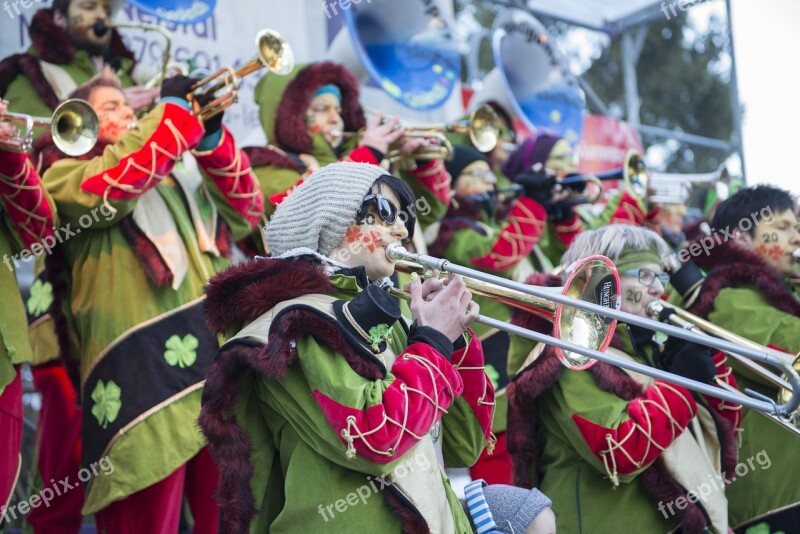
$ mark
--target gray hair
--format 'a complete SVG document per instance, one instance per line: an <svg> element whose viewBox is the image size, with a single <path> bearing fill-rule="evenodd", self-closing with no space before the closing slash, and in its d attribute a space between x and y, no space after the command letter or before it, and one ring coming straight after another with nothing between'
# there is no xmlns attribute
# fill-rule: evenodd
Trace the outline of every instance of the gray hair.
<svg viewBox="0 0 800 534"><path fill-rule="evenodd" d="M623 251L632 249L638 251L657 250L659 257L664 258L671 255L672 251L665 241L654 231L641 227L624 224L611 224L596 230L584 231L578 235L563 256L561 261L562 265L569 265L582 258L594 255L603 255L614 261L618 260Z"/></svg>

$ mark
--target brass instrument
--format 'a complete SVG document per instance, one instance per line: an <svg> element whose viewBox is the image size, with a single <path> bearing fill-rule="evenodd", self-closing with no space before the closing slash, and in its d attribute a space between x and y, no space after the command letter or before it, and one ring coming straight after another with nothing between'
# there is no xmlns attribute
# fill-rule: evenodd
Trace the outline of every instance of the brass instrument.
<svg viewBox="0 0 800 534"><path fill-rule="evenodd" d="M404 130L403 137L424 139L429 142L410 155L401 154L399 142L393 143L387 152L386 159L393 163L402 161L408 158L416 160L451 160L454 153L452 145L445 133L467 134L475 148L482 152L489 152L494 149L499 139L500 127L499 119L495 111L488 105L484 104L475 109L466 120L449 122L442 125L402 125L398 127ZM333 135L340 137L360 136L362 132L348 132L334 131Z"/></svg>
<svg viewBox="0 0 800 534"><path fill-rule="evenodd" d="M99 123L96 113L86 101L79 99L69 99L62 102L55 110L50 118L32 116L24 114L8 112L0 116L0 121L23 126L24 131L5 139L0 139L0 146L9 151L27 153L32 151L34 138L33 130L43 128L50 128L54 144L63 152L70 156L76 156L84 154L90 151L96 143L99 132Z"/></svg>
<svg viewBox="0 0 800 534"><path fill-rule="evenodd" d="M238 101L238 93L243 77L263 68L280 75L284 75L291 71L294 65L294 58L292 48L284 38L276 31L269 29L262 29L257 35L255 41L258 52L256 56L239 69L235 70L231 67L221 69L197 82L187 96L196 116L202 120L206 120L220 113L225 109ZM211 97L211 101L204 105L198 103L198 98L207 95ZM217 91L226 90L222 95L217 96Z"/></svg>
<svg viewBox="0 0 800 534"><path fill-rule="evenodd" d="M111 23L110 28L125 28L140 29L146 31L154 31L161 34L165 40L165 50L162 59L162 65L160 73L144 84L145 88L160 86L164 79L168 78L168 72L172 64L170 63L171 55L171 33L160 25L137 22L127 21ZM99 21L93 25L95 34L102 36L109 28L103 22Z"/></svg>
<svg viewBox="0 0 800 534"><path fill-rule="evenodd" d="M718 337L764 353L769 359L763 362L785 370L786 365L796 366L797 360L790 355L761 345L717 326L687 311L662 301L657 301L649 304L646 311L655 321L665 319L682 328L705 335ZM746 357L736 352L726 351L735 360L752 372L781 389L781 393L777 399L786 403L792 386L782 378ZM797 425L797 412L786 418L771 414L765 414L780 424L800 436L800 429ZM717 383L722 387L736 391L732 386L722 382Z"/></svg>
<svg viewBox="0 0 800 534"><path fill-rule="evenodd" d="M579 282L581 298L570 297L574 292L568 281L566 294L509 280L473 269L453 264L446 260L407 251L400 243L393 243L386 248L386 258L393 262L405 260L417 263L427 269L461 275L470 281L478 281L490 284L486 294L491 295L501 288L511 290L563 305L554 317L556 322L563 321L564 315L572 317L569 329L556 332L562 337L549 336L484 316L479 316L478 322L487 326L555 347L572 354L578 354L590 361L577 363L582 368L589 368L597 360L655 378L680 385L689 389L781 417L787 417L800 406L800 376L786 361L777 358L762 347L756 349L711 336L704 335L618 310L619 300L610 301L612 288L607 277L588 277L585 283ZM589 330L603 322L613 333L614 325L612 319L643 327L730 353L736 353L744 357L781 369L793 393L787 402L779 404L756 393L742 394L693 380L630 360L603 353L589 346L602 336L594 336ZM600 295L599 304L583 297L586 289ZM571 273L580 272L583 265L578 262L566 269ZM573 344L569 339L588 340L587 345ZM572 357L562 357L561 362L569 366L572 362ZM614 265L606 258L595 256L602 259L609 265ZM589 314L579 315L576 310L581 310Z"/></svg>
<svg viewBox="0 0 800 534"><path fill-rule="evenodd" d="M601 351L605 350L611 342L616 321L606 320L599 315L556 303L550 299L534 296L524 292L471 278L465 278L466 285L472 294L488 297L508 305L534 314L554 324L554 336L565 338L582 346ZM616 306L619 293L619 277L611 261L601 256L593 256L583 260L573 268L568 279L563 287L544 287L540 289L545 292L564 295L571 298L606 306ZM594 362L587 357L557 348L557 355L566 366L577 371L590 367ZM396 263L396 270L400 272L414 272L425 276L425 269L421 265L401 260ZM394 290L394 294L404 299L406 295L402 291Z"/></svg>
<svg viewBox="0 0 800 534"><path fill-rule="evenodd" d="M643 200L648 196L649 178L642 156L635 150L631 148L626 155L623 166L619 169L596 175L575 175L565 177L556 183L562 187L578 185L586 183L594 183L597 187L598 193L591 197L573 196L566 200L571 205L593 203L598 200L602 191L601 181L623 179L626 192L638 200Z"/></svg>

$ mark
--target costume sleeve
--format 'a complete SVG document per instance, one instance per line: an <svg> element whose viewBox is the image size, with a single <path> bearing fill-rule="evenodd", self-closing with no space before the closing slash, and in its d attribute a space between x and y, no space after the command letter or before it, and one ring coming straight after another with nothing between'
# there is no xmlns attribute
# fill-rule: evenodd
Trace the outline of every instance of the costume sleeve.
<svg viewBox="0 0 800 534"><path fill-rule="evenodd" d="M477 254L469 259L471 264L482 270L492 272L505 271L514 267L524 258L528 256L544 232L547 215L543 207L535 201L526 197L521 197L515 200L506 218L501 222L503 226L497 234L491 238L492 243L488 251L482 254Z"/></svg>
<svg viewBox="0 0 800 534"><path fill-rule="evenodd" d="M741 428L742 408L740 404L734 403L711 396L703 394L703 396L711 407L720 415L730 422L734 430L738 430ZM712 359L716 367L716 371L714 380L729 385L738 390L736 380L731 369L727 364L727 356L722 352L718 352Z"/></svg>
<svg viewBox="0 0 800 534"><path fill-rule="evenodd" d="M338 439L345 444L347 458L360 457L372 462L389 463L401 457L426 435L441 418L464 390L464 384L458 370L430 346L423 343L413 343L400 353L384 379L370 380L356 373L344 357L330 348L318 345L312 338L305 338L303 343L298 342L297 352L301 368L313 397Z"/></svg>
<svg viewBox="0 0 800 534"><path fill-rule="evenodd" d="M5 214L14 230L12 240L17 242L14 248L18 251L24 249L41 247L43 238L54 236L55 210L42 182L28 155L24 154L0 151L0 200ZM37 256L41 251L31 250Z"/></svg>
<svg viewBox="0 0 800 534"><path fill-rule="evenodd" d="M411 188L416 200L414 208L416 217L423 229L440 220L444 217L451 202L451 179L441 160L432 160L409 171L401 171L400 175Z"/></svg>
<svg viewBox="0 0 800 534"><path fill-rule="evenodd" d="M713 309L707 319L720 327L763 345L773 345L781 349L795 354L800 352L800 318L777 309L768 302L759 291L749 288L728 288L721 290L714 301ZM744 374L761 383L767 383L751 373Z"/></svg>
<svg viewBox="0 0 800 534"><path fill-rule="evenodd" d="M553 388L552 401L548 406L569 441L581 456L597 469L611 478L615 485L621 481L628 482L645 469L682 433L697 410L695 402L689 391L682 387L657 380L645 390L644 394L631 401L625 400L610 392L600 389L595 383L591 372L564 371Z"/></svg>
<svg viewBox="0 0 800 534"><path fill-rule="evenodd" d="M251 169L248 157L237 145L233 136L227 128L223 127L219 144L212 150L194 153L203 175L214 184L209 189L223 217L231 228L234 240L242 239L251 233L261 222L264 210L263 194L256 178Z"/></svg>
<svg viewBox="0 0 800 534"><path fill-rule="evenodd" d="M657 215L657 214L647 212L641 201L637 200L627 192L619 192L610 199L603 210L594 221L593 228L598 228L610 224L620 224L643 225Z"/></svg>
<svg viewBox="0 0 800 534"><path fill-rule="evenodd" d="M380 162L373 151L373 150L366 146L362 145L358 145L346 155L339 160L345 162L367 163L379 166Z"/></svg>
<svg viewBox="0 0 800 534"><path fill-rule="evenodd" d="M63 159L56 163L45 173L44 180L46 187L55 200L59 213L66 222L75 224L81 216L93 217L93 225L100 227L112 224L132 211L138 198L157 184L167 175L184 152L198 145L204 133L200 123L189 111L174 103L162 103L141 120L138 126L123 135L117 143L106 146L102 154L89 160L82 160L73 158ZM97 216L97 211L103 208L103 218Z"/></svg>
<svg viewBox="0 0 800 534"><path fill-rule="evenodd" d="M451 361L462 379L464 387L462 396L456 400L442 419L443 435L443 451L446 465L450 467L469 467L475 464L485 447L491 453L494 447L494 438L491 434L491 430L495 408L495 393L491 380L484 371L484 359L481 343L471 330L466 335L469 340L465 347L454 352Z"/></svg>
<svg viewBox="0 0 800 534"><path fill-rule="evenodd" d="M572 243L577 235L583 231L583 225L579 216L573 212L573 216L568 220L556 223L552 223L552 227L554 232L558 238L565 247L569 247Z"/></svg>

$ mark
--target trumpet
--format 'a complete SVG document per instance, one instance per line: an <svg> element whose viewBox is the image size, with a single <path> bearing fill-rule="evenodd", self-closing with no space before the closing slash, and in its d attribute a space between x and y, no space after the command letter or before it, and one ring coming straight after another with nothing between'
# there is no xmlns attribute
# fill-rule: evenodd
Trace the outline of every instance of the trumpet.
<svg viewBox="0 0 800 534"><path fill-rule="evenodd" d="M571 354L578 354L590 361L578 361L578 368L585 369L600 361L658 379L677 384L694 391L781 417L788 417L800 404L800 378L792 366L768 353L763 347L756 349L715 337L702 334L619 311L619 297L606 301L604 296L599 303L586 299L569 296L574 291L558 292L509 280L473 269L453 264L446 260L407 251L400 243L393 243L386 248L387 260L394 262L404 260L416 263L427 269L461 275L468 279L487 283L492 287L514 290L562 305L561 316L573 314L586 320L576 321L573 330L559 331L554 329L561 337L547 335L480 315L477 322L528 339L556 347L562 351L563 357L559 356L562 364L572 368ZM748 391L749 395L730 391L599 351L589 343L582 345L569 340L593 339L593 336L579 333L595 324L598 317L605 318L601 322L619 320L730 353L736 353L756 361L781 369L792 392L788 400L784 404L779 404L757 393ZM605 290L609 275L602 275L593 283L581 284L581 289ZM588 312L588 316L578 316L577 312L570 309ZM574 263L566 270L571 273L577 267ZM609 300L613 291L613 283L608 289ZM614 265L606 258L600 257L607 265ZM608 326L612 332L615 322L611 321ZM582 268L578 262L577 270Z"/></svg>
<svg viewBox="0 0 800 534"><path fill-rule="evenodd" d="M88 152L95 146L99 132L99 123L97 115L86 101L79 99L68 99L59 104L50 118L44 117L35 117L24 114L8 112L0 116L0 122L24 126L24 131L5 139L0 139L0 147L11 152L29 153L33 150L34 133L35 129L49 128L55 145L63 152L70 156L78 156Z"/></svg>
<svg viewBox="0 0 800 534"><path fill-rule="evenodd" d="M256 56L239 69L235 70L231 67L221 69L194 84L191 91L187 96L195 115L202 120L206 120L220 113L238 101L238 93L242 82L242 78L264 67L278 75L284 75L291 71L294 65L294 58L292 48L284 38L276 31L269 29L262 29L256 36L255 43L258 51ZM211 101L204 105L199 104L199 99L205 96L211 96ZM224 89L224 93L217 97L217 93Z"/></svg>
<svg viewBox="0 0 800 534"><path fill-rule="evenodd" d="M667 320L679 327L704 335L718 337L764 353L766 358L762 362L785 371L787 365L792 367L796 366L796 359L786 354L758 344L715 325L678 307L662 301L654 301L647 306L647 313L654 319L660 321ZM788 397L782 392L790 391L792 386L782 378L757 363L737 352L725 351L729 355L743 366L781 389L779 399L784 400ZM785 419L774 414L766 414L776 422L800 436L800 429L793 423L794 417ZM719 382L719 386L735 390L725 383Z"/></svg>
<svg viewBox="0 0 800 534"><path fill-rule="evenodd" d="M168 76L168 71L170 67L171 51L171 33L163 27L153 24L134 22L117 22L107 26L103 21L97 21L92 27L94 32L97 36L101 37L112 28L130 28L156 32L162 35L165 40L165 50L162 59L162 67L160 73L144 84L147 87L152 87L159 86Z"/></svg>
<svg viewBox="0 0 800 534"><path fill-rule="evenodd" d="M596 186L598 191L596 195L589 197L574 196L565 201L572 205L596 202L599 198L602 190L601 181L623 179L626 192L638 200L646 199L648 192L649 178L642 156L635 150L631 149L627 152L623 166L619 169L596 175L579 175L567 176L559 181L557 185L571 187L593 182Z"/></svg>

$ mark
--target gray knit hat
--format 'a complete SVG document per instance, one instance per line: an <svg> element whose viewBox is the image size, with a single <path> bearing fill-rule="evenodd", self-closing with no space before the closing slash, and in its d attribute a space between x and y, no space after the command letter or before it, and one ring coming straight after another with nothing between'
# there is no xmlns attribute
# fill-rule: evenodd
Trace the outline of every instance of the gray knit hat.
<svg viewBox="0 0 800 534"><path fill-rule="evenodd" d="M311 251L326 256L342 241L349 226L353 223L364 198L376 180L381 176L388 174L383 168L370 164L341 162L327 165L311 175L278 205L266 228L267 246L273 256L292 255L296 252Z"/></svg>

